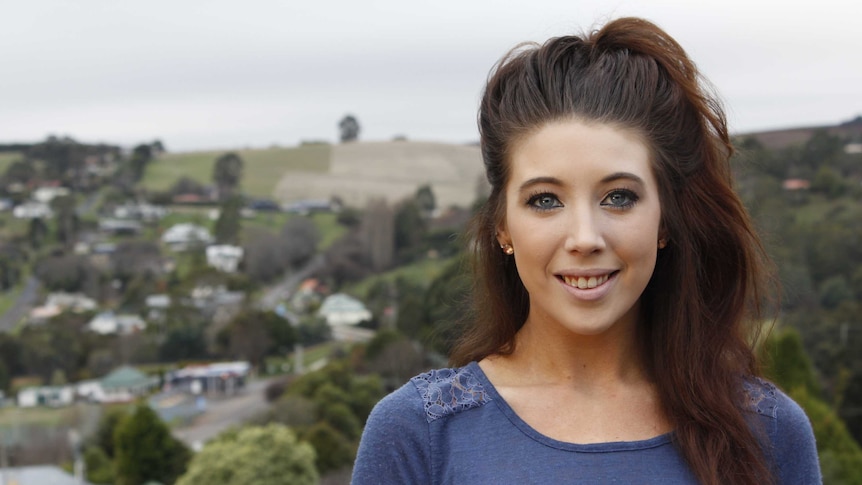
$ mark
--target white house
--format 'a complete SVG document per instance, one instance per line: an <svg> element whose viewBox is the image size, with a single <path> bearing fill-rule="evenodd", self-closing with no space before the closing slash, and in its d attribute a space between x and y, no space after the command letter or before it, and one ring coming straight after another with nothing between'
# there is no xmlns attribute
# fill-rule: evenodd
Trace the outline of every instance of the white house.
<svg viewBox="0 0 862 485"><path fill-rule="evenodd" d="M87 328L91 331L101 334L129 334L143 330L146 326L146 322L138 315L130 314L115 314L111 311L106 311L98 314L87 324Z"/></svg>
<svg viewBox="0 0 862 485"><path fill-rule="evenodd" d="M38 202L28 202L17 206L13 210L13 217L22 219L49 218L53 216L53 212L47 204Z"/></svg>
<svg viewBox="0 0 862 485"><path fill-rule="evenodd" d="M341 293L337 293L327 297L322 303L318 311L318 315L322 316L330 326L355 325L363 321L370 320L372 316L371 312L366 308L362 302L348 295Z"/></svg>
<svg viewBox="0 0 862 485"><path fill-rule="evenodd" d="M211 243L213 239L209 231L205 227L190 223L179 223L169 228L161 237L162 242L175 251L183 251L194 246L205 246Z"/></svg>
<svg viewBox="0 0 862 485"><path fill-rule="evenodd" d="M64 187L39 187L33 192L32 197L35 201L45 204L50 203L54 198L67 195L70 193L69 189Z"/></svg>
<svg viewBox="0 0 862 485"><path fill-rule="evenodd" d="M227 245L211 245L206 248L207 264L223 272L232 273L236 272L239 263L242 259L244 252L242 247Z"/></svg>
<svg viewBox="0 0 862 485"><path fill-rule="evenodd" d="M75 390L73 386L42 386L40 387L30 387L19 390L17 397L18 406L23 408L39 406L45 406L56 407L69 405L74 402Z"/></svg>
<svg viewBox="0 0 862 485"><path fill-rule="evenodd" d="M75 312L82 312L95 310L98 306L96 301L81 293L54 292L47 295L45 306L56 306L63 310L69 310Z"/></svg>
<svg viewBox="0 0 862 485"><path fill-rule="evenodd" d="M75 384L75 392L78 397L89 402L101 402L104 400L105 394L100 380L92 380L82 381Z"/></svg>

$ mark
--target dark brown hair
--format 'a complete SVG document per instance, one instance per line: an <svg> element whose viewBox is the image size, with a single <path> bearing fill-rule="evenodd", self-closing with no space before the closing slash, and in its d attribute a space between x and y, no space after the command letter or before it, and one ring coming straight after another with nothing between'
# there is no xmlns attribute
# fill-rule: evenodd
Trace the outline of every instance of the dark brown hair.
<svg viewBox="0 0 862 485"><path fill-rule="evenodd" d="M702 484L770 482L771 476L756 431L749 426L742 380L758 374L754 349L764 289L766 256L743 205L733 189L729 160L732 150L723 110L680 45L657 26L643 19L623 17L587 35L555 37L541 45L531 44L517 47L498 63L486 86L479 113L482 155L492 194L473 222L469 249L475 277L473 323L452 351L451 364L459 365L491 355L509 353L529 311L529 298L512 260L501 252L494 231L505 214L505 188L508 178L508 154L514 143L550 122L575 119L609 124L639 132L650 146L661 202L661 229L670 244L659 253L653 275L641 299L642 316L639 327L647 369L656 382L663 409L673 425L675 443Z"/></svg>

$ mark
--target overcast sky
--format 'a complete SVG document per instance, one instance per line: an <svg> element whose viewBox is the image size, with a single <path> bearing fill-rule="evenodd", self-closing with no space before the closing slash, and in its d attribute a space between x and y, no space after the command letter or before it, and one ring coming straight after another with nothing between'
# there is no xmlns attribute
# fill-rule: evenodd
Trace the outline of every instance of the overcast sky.
<svg viewBox="0 0 862 485"><path fill-rule="evenodd" d="M349 112L359 118L363 140L388 140L399 134L410 139L461 143L477 140L475 113L484 80L497 59L518 42L580 32L615 16L638 15L658 23L681 43L725 100L732 132L839 123L862 114L862 3L848 0L789 1L728 0L652 1L619 0L425 1L418 0L258 1L188 0L30 0L4 3L0 10L4 20L0 38L0 143L38 141L50 134L68 135L82 142L105 142L129 145L160 138L171 151L295 145L303 140L337 140L337 121Z"/></svg>

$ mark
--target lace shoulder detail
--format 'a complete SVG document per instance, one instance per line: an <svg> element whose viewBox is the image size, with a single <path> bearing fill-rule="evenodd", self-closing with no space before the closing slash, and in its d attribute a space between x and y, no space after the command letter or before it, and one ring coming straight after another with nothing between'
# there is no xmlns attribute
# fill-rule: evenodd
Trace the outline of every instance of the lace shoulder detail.
<svg viewBox="0 0 862 485"><path fill-rule="evenodd" d="M777 395L777 389L775 385L760 378L754 377L743 380L743 388L748 398L750 410L758 414L774 418L776 417L776 409L778 404Z"/></svg>
<svg viewBox="0 0 862 485"><path fill-rule="evenodd" d="M440 418L455 414L473 408L481 406L491 400L478 378L466 367L454 369L440 369L421 374L411 379L423 400L426 417L428 423Z"/></svg>

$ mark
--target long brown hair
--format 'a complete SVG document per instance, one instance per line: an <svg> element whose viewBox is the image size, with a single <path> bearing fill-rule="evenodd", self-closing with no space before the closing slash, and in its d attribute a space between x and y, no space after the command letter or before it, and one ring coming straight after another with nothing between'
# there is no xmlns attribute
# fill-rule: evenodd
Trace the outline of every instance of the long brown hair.
<svg viewBox="0 0 862 485"><path fill-rule="evenodd" d="M586 35L553 38L541 45L527 44L516 48L499 62L487 83L479 113L482 155L492 194L473 222L469 248L474 274L472 323L452 351L451 364L459 365L491 355L509 353L529 311L529 298L512 260L501 252L494 231L505 214L505 188L509 175L508 154L514 143L550 122L572 118L611 124L640 132L651 148L653 169L659 186L662 214L661 227L669 242L659 253L654 273L641 299L642 316L639 329L648 372L655 380L664 410L674 427L674 441L702 484L763 483L772 480L757 431L749 426L742 380L759 373L753 349L767 274L764 268L768 261L743 205L733 189L729 160L733 150L722 108L680 45L656 25L639 18L622 18Z"/></svg>

